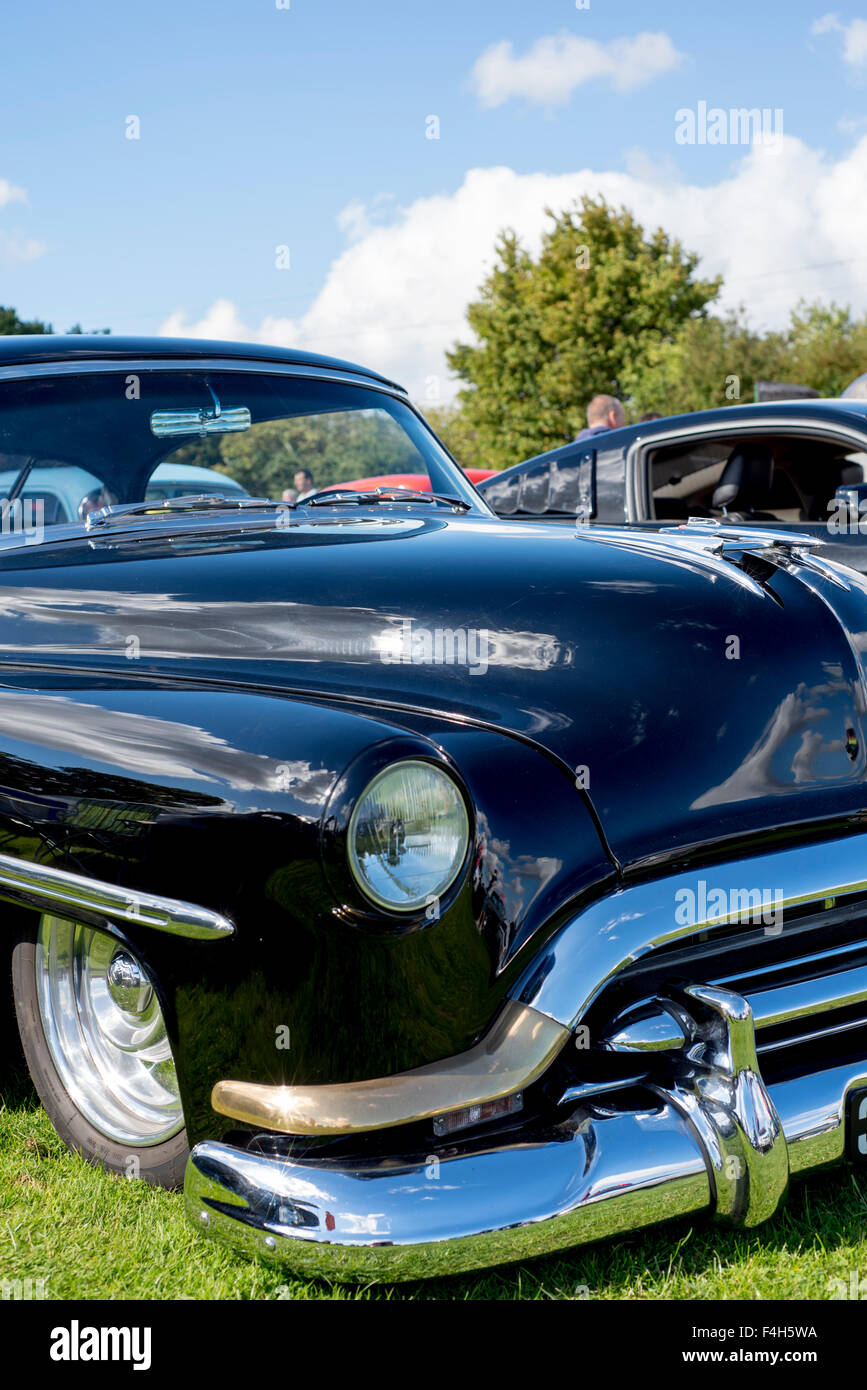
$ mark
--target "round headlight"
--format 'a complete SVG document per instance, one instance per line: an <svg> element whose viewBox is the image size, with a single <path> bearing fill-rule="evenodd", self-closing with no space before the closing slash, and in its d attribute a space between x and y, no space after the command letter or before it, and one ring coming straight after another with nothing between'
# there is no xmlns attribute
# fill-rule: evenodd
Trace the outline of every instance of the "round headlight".
<svg viewBox="0 0 867 1390"><path fill-rule="evenodd" d="M392 910L415 910L439 898L452 884L465 858L469 839L469 822L464 800L451 776L436 766L422 761L406 760L395 763L375 776L363 791L353 811L348 828L348 858L354 878L366 896L379 905Z"/></svg>

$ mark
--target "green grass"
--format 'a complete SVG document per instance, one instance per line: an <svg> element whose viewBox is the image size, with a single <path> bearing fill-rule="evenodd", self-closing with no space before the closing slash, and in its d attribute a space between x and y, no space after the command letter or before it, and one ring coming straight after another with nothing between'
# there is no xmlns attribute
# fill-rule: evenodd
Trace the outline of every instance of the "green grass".
<svg viewBox="0 0 867 1390"><path fill-rule="evenodd" d="M857 1270L867 1292L867 1181L848 1169L793 1185L788 1202L775 1219L752 1232L733 1232L705 1221L672 1223L653 1232L482 1273L421 1283L356 1287L290 1278L278 1269L241 1259L198 1236L185 1222L181 1196L110 1176L86 1164L62 1145L26 1081L19 1079L9 1087L0 1114L0 1279L48 1278L47 1296L62 1299L330 1299L453 1300L576 1299L828 1299L838 1278L849 1284L851 1270Z"/></svg>

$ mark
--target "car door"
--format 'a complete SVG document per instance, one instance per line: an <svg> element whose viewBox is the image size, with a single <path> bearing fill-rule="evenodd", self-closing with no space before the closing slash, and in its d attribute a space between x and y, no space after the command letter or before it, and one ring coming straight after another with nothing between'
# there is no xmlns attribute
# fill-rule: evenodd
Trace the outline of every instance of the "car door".
<svg viewBox="0 0 867 1390"><path fill-rule="evenodd" d="M751 419L740 417L734 430L728 421L658 432L633 442L626 459L626 514L628 522L661 529L682 524L691 516L727 520L720 508L709 506L727 460L736 448L758 444L770 448L774 461L774 494L768 499L769 510L752 519L736 513L733 524L805 534L823 543L825 556L867 573L867 430L841 411L839 420L801 416L794 422L790 416L765 412Z"/></svg>

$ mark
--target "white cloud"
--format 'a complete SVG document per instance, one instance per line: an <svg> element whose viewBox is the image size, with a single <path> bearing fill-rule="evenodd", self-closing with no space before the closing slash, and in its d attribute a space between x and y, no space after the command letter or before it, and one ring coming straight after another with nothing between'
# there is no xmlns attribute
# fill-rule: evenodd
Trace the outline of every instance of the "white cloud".
<svg viewBox="0 0 867 1390"><path fill-rule="evenodd" d="M815 35L821 35L831 32L840 32L843 36L843 55L844 61L855 67L867 67L867 19L856 18L844 25L837 13L829 13L814 21L810 32Z"/></svg>
<svg viewBox="0 0 867 1390"><path fill-rule="evenodd" d="M202 338L211 338L229 341L245 341L251 336L250 331L240 319L237 308L232 302L226 299L217 299L211 306L203 317L194 325L187 325L183 311L176 311L167 318L161 326L160 333L165 336L192 336Z"/></svg>
<svg viewBox="0 0 867 1390"><path fill-rule="evenodd" d="M472 70L471 82L482 105L486 107L499 106L512 97L519 97L548 107L565 103L576 88L592 80L607 79L616 90L623 91L642 85L680 65L684 56L677 51L666 33L643 32L633 37L602 43L566 33L539 38L523 56L515 56L512 44L506 40L493 44L478 58Z"/></svg>
<svg viewBox="0 0 867 1390"><path fill-rule="evenodd" d="M16 202L24 204L28 202L26 191L22 188L14 185L4 178L0 178L0 207L12 202Z"/></svg>
<svg viewBox="0 0 867 1390"><path fill-rule="evenodd" d="M844 53L844 59L851 64L857 66L867 65L867 20L861 19L855 19L845 28Z"/></svg>
<svg viewBox="0 0 867 1390"><path fill-rule="evenodd" d="M812 35L821 35L829 32L842 30L842 25L838 14L834 13L828 13L813 22L811 29Z"/></svg>
<svg viewBox="0 0 867 1390"><path fill-rule="evenodd" d="M701 273L725 275L724 308L744 302L756 328L782 324L799 296L836 299L867 310L867 254L862 233L867 220L867 134L837 161L787 135L776 149L753 145L722 180L705 186L676 181L668 164L657 166L632 154L627 172L583 170L565 174L519 174L505 167L471 169L456 192L421 198L395 214L390 225L369 227L332 263L323 286L306 313L295 320L268 316L256 325L244 321L233 302L218 299L198 322L178 310L163 324L162 333L257 340L313 350L362 362L404 383L418 400L428 399L429 378L438 377L443 400L453 393L443 353L456 340L469 338L464 313L491 264L495 238L502 228L512 226L531 249L537 251L546 221L544 207L563 209L585 193L631 209L647 230L660 225L702 256Z"/></svg>
<svg viewBox="0 0 867 1390"><path fill-rule="evenodd" d="M362 200L354 200L343 209L338 216L337 221L338 225L350 241L356 241L368 234L371 228L367 206Z"/></svg>
<svg viewBox="0 0 867 1390"><path fill-rule="evenodd" d="M46 249L43 243L21 231L17 230L0 230L0 265L8 265L33 261L42 255ZM27 205L28 201L26 190L13 184L4 178L0 178L0 208L13 203Z"/></svg>
<svg viewBox="0 0 867 1390"><path fill-rule="evenodd" d="M21 232L0 232L0 263L7 264L32 262L42 256L47 248L44 243Z"/></svg>
<svg viewBox="0 0 867 1390"><path fill-rule="evenodd" d="M389 193L378 194L369 204L359 200L352 201L340 212L337 218L338 225L345 233L349 241L356 241L367 235L375 226L380 225L393 213L395 202L394 195Z"/></svg>

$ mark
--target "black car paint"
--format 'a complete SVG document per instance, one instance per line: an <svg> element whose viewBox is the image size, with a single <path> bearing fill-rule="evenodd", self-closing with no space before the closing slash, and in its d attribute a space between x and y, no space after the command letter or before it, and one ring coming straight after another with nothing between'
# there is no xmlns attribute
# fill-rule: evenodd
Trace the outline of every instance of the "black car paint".
<svg viewBox="0 0 867 1390"><path fill-rule="evenodd" d="M700 863L723 841L758 847L780 837L819 836L864 816L867 584L855 575L849 590L797 568L769 568L760 585L748 584L734 560L711 567L676 545L650 553L625 531L620 541L482 516L457 516L411 505L393 510L402 525L381 525L364 509L250 534L229 517L217 537L67 542L4 550L0 558L0 783L0 848L145 891L163 893L226 912L238 928L228 943L180 942L130 922L128 940L158 981L175 1054L190 1139L222 1135L230 1126L209 1108L212 1083L226 1077L278 1083L342 1081L387 1074L461 1051L482 1032L518 973L575 905L659 860ZM474 843L463 875L434 918L375 922L335 875L341 818L333 809L342 780L392 750L448 763L474 807ZM487 668L383 660L379 638L404 624L486 632ZM740 638L739 657L727 657L731 636ZM286 1027L292 1046L276 1045Z"/></svg>
<svg viewBox="0 0 867 1390"><path fill-rule="evenodd" d="M133 889L184 898L225 913L238 925L231 942L185 943L130 924L126 938L159 982L191 1137L216 1133L208 1096L215 1081L234 1074L279 1083L357 1079L405 1068L464 1049L487 1024L521 965L520 947L555 925L562 905L596 888L612 871L582 798L558 768L528 745L472 725L428 716L374 715L370 708L339 707L287 695L130 679L40 678L39 687L9 675L0 695L2 852L52 862ZM362 904L335 892L325 867L328 803L346 768L361 763L363 781L377 769L376 755L402 753L448 762L470 791L475 809L475 838L468 870L435 919L368 921ZM542 822L527 787L544 799L552 819ZM278 1049L279 1030L288 1027L292 1046Z"/></svg>
<svg viewBox="0 0 867 1390"><path fill-rule="evenodd" d="M270 363L299 365L312 374L336 372L363 377L388 385L401 394L402 388L379 373L354 363L320 354L274 346L213 340L114 335L0 335L0 373L4 364L14 367L43 363L63 364L74 370L79 363L104 363L107 369L118 369L133 360L172 362L181 359L193 362L217 359L266 366Z"/></svg>

